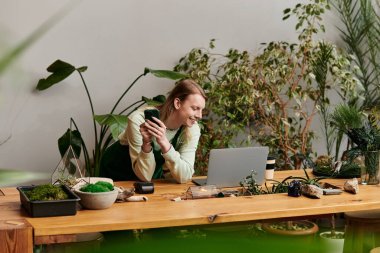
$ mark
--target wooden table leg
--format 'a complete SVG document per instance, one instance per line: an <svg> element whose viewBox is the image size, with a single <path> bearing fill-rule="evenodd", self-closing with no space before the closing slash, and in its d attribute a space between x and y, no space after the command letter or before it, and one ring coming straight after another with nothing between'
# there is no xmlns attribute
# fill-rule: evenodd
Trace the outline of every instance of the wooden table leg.
<svg viewBox="0 0 380 253"><path fill-rule="evenodd" d="M17 219L13 220L0 220L0 249L5 249L4 253L23 253L21 252L29 253L33 253L33 229L31 225L24 219Z"/></svg>

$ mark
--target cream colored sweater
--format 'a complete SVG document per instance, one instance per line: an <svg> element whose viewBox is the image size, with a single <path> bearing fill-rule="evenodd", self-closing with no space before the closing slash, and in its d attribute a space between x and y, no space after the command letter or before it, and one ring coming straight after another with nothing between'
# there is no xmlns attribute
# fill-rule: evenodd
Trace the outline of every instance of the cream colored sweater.
<svg viewBox="0 0 380 253"><path fill-rule="evenodd" d="M131 114L128 119L128 125L126 129L119 137L121 144L125 145L129 145L129 149L133 170L138 178L143 181L151 181L155 168L156 164L153 151L146 153L141 150L142 142L142 137L139 129L141 124L145 122L144 114L144 110L149 108L147 107L142 107ZM177 143L178 150L175 150L173 145L167 153L162 154L165 160L163 167L164 170L168 170L171 172L164 174L165 178L174 178L179 183L185 183L192 178L194 171L195 154L200 136L200 129L197 123L189 128L191 137L189 141L185 142L182 133L179 137ZM167 130L166 135L170 143L178 130ZM160 150L160 146L153 139L153 148L156 150Z"/></svg>

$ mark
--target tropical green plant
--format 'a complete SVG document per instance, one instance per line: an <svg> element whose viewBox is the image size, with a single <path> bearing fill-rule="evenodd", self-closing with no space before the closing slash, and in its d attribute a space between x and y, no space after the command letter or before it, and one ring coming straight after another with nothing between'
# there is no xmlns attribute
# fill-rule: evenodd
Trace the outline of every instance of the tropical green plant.
<svg viewBox="0 0 380 253"><path fill-rule="evenodd" d="M333 88L343 96L348 93L354 94L357 82L351 73L349 58L338 51L335 45L325 41L316 41L314 36L325 29L322 23L322 15L329 6L327 1L311 1L311 3L303 5L299 4L294 8L284 10L284 20L293 15L297 18L296 30L301 32L298 37L299 44L291 44L284 42L272 42L268 44L263 53L255 59L254 72L258 83L256 90L262 91L256 98L256 113L258 120L271 134L258 135L257 140L264 145L275 145L279 147L282 159L286 164L290 164L290 158L295 169L300 168L302 161L312 153L311 140L315 137L314 132L310 130L311 124L316 114L330 103L326 93Z"/></svg>
<svg viewBox="0 0 380 253"><path fill-rule="evenodd" d="M127 122L127 116L134 110L146 103L152 105L157 105L165 102L165 96L159 95L151 99L144 97L137 101L129 105L125 108L117 112L116 111L121 101L138 80L147 74L151 74L160 78L167 78L173 80L178 80L186 77L186 75L167 70L156 70L145 68L144 72L137 77L127 88L117 100L109 114L99 115L95 114L92 100L86 83L83 76L83 72L87 70L87 66L77 67L58 59L46 69L51 73L46 79L40 79L36 87L39 91L45 90L69 77L72 73L77 72L80 77L90 104L94 131L95 146L91 158L85 143L77 126L73 118L69 122L74 124L75 130L70 127L58 141L59 150L62 157L71 145L75 153L79 157L83 148L83 151L86 171L91 176L99 176L100 161L106 148L111 144L113 140L117 140L118 135L126 128ZM100 129L97 128L99 124Z"/></svg>
<svg viewBox="0 0 380 253"><path fill-rule="evenodd" d="M370 112L373 117L376 117L378 122L380 109L380 46L378 42L380 38L380 29L379 2L370 0L334 0L332 2L336 11L339 15L342 22L342 26L338 28L340 32L346 48L348 52L354 56L354 60L359 69L355 74L362 84L363 88L360 92L358 97L349 99L345 102L350 106L354 106L360 110ZM338 132L337 147L342 141L342 132ZM336 159L340 150L336 148Z"/></svg>
<svg viewBox="0 0 380 253"><path fill-rule="evenodd" d="M319 111L320 119L322 126L322 130L328 156L332 156L333 152L333 146L335 142L335 160L338 160L338 157L343 136L330 124L330 116L331 112L330 107L331 107L329 94L328 96L327 92L331 89L331 85L330 81L328 77L329 72L330 60L336 58L334 50L334 48L329 44L322 43L320 46L320 53L316 55L315 59L312 62L312 66L313 72L315 76L315 80L318 86L320 97L318 107L319 105ZM356 92L341 92L338 90L336 90L337 95L339 96L342 101L349 101L355 99L357 99L358 95ZM359 90L361 86L358 85ZM357 72L353 71L355 73Z"/></svg>
<svg viewBox="0 0 380 253"><path fill-rule="evenodd" d="M378 42L380 39L380 29L379 2L370 0L334 0L332 2L341 19L343 26L342 28L338 28L341 33L342 38L345 43L348 52L353 55L356 63L360 70L356 74L363 86L361 93L362 99L356 99L349 101L349 105L354 106L363 110L370 110L375 107L379 107L380 103L380 46Z"/></svg>
<svg viewBox="0 0 380 253"><path fill-rule="evenodd" d="M202 132L197 151L195 169L197 174L204 174L207 172L208 158L209 151L214 148L230 147L234 146L233 139L241 132L245 132L250 120L250 116L253 110L252 105L253 98L251 95L252 89L244 79L249 75L250 67L250 61L248 53L245 51L241 53L235 49L231 49L225 56L211 51L215 47L213 38L209 44L209 49L197 48L192 49L186 56L182 57L174 69L176 71L184 72L200 84L207 94L207 102L201 127ZM243 142L250 143L250 134Z"/></svg>
<svg viewBox="0 0 380 253"><path fill-rule="evenodd" d="M326 177L310 177L306 170L304 166L303 168L306 177L290 176L287 177L281 181L271 179L265 181L264 185L258 184L256 178L257 172L253 170L250 175L249 175L239 183L243 189L243 194L253 195L270 194L283 193L287 193L290 182L294 180L297 180L301 182L301 184L306 184L320 186L319 181ZM267 184L268 181L272 184Z"/></svg>
<svg viewBox="0 0 380 253"><path fill-rule="evenodd" d="M275 180L266 180L271 182L271 183L270 187L265 181L264 186L263 186L257 183L256 177L257 173L256 171L252 171L250 175L249 175L244 179L240 182L240 186L242 186L243 191L243 195L254 195L269 194L284 193L288 191L288 187L289 183L287 181L288 179L281 181L282 182Z"/></svg>
<svg viewBox="0 0 380 253"><path fill-rule="evenodd" d="M332 114L332 123L342 132L347 135L350 141L347 149L344 154L347 160L351 161L358 156L365 156L365 168L369 175L368 184L378 184L377 174L379 169L380 141L380 128L375 119L375 118L370 115L366 115L355 107L346 105L339 105Z"/></svg>
<svg viewBox="0 0 380 253"><path fill-rule="evenodd" d="M361 169L358 164L351 161L340 161L334 162L334 158L326 155L322 155L324 156L319 156L313 164L313 165L308 167L313 168L313 174L319 176L323 176L335 178L348 178L359 177Z"/></svg>
<svg viewBox="0 0 380 253"><path fill-rule="evenodd" d="M209 118L214 116L217 120L213 127L215 133L222 133L224 145L230 145L236 136L242 132L246 134L248 144L253 139L265 146L269 146L272 154L277 155L276 163L279 168L301 168L302 161L313 153L311 140L316 136L310 127L316 114L329 105L328 91L334 89L340 96L345 97L349 94L355 95L358 80L353 77L349 56L339 52L335 45L325 41L319 41L315 39L316 34L325 30L322 20L322 16L326 9L330 8L326 0L316 0L306 4L298 4L293 8L284 10L284 20L292 16L297 17L296 31L299 32L298 43L278 42L263 43L264 47L258 55L252 56L246 51L240 51L236 49L230 49L226 55L215 53L211 51L214 47L214 40L210 41L210 49L197 48L192 50L184 57L180 61L175 70L185 72L204 86L208 91L208 107L210 111Z"/></svg>
<svg viewBox="0 0 380 253"><path fill-rule="evenodd" d="M326 178L324 177L310 177L307 172L305 166L303 168L305 176L306 177L290 176L288 177L283 180L283 182L285 182L291 180L298 180L304 185L315 185L319 187L320 186L319 181L320 181Z"/></svg>
<svg viewBox="0 0 380 253"><path fill-rule="evenodd" d="M348 136L351 142L348 147L349 150L346 154L352 157L356 156L365 151L373 151L380 150L380 131L379 126L371 122L371 115L366 115L355 107L346 105L338 105L335 109L331 117L332 124ZM349 149L349 147L350 146L353 148Z"/></svg>

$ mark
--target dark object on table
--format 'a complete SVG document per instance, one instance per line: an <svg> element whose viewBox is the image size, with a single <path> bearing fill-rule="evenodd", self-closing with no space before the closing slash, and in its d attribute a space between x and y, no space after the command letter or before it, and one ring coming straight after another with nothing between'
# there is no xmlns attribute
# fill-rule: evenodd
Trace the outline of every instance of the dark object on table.
<svg viewBox="0 0 380 253"><path fill-rule="evenodd" d="M151 182L136 182L134 183L135 191L136 193L143 194L150 194L154 192L154 184Z"/></svg>
<svg viewBox="0 0 380 253"><path fill-rule="evenodd" d="M301 195L301 188L302 184L301 182L297 180L294 180L290 182L288 188L288 196L296 197L300 197Z"/></svg>
<svg viewBox="0 0 380 253"><path fill-rule="evenodd" d="M25 192L33 190L36 186L21 186L16 188L20 194L20 200L23 207L24 207L31 217L45 217L58 216L75 215L77 210L76 208L77 202L81 199L65 185L61 185L62 188L68 196L68 199L58 200L34 201L30 201Z"/></svg>

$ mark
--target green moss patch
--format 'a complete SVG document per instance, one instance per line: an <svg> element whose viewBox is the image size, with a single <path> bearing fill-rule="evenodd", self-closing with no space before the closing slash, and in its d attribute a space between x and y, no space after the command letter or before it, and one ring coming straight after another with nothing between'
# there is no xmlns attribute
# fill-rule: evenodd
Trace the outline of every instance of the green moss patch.
<svg viewBox="0 0 380 253"><path fill-rule="evenodd" d="M36 187L29 191L25 191L26 196L28 197L30 201L41 201L56 200L60 200L67 199L69 198L66 192L59 186L49 184L46 184L37 186Z"/></svg>
<svg viewBox="0 0 380 253"><path fill-rule="evenodd" d="M111 183L103 181L99 181L94 184L91 183L87 184L80 188L80 191L87 192L106 192L113 191L114 189L113 185Z"/></svg>

